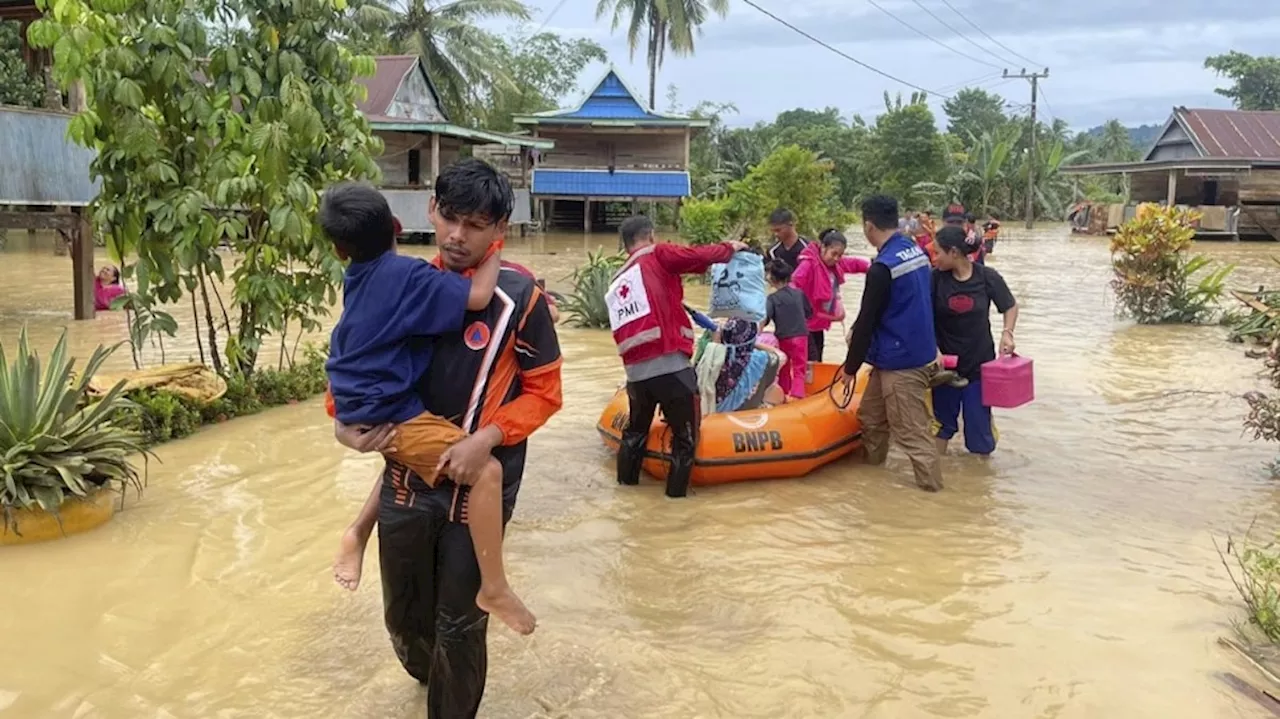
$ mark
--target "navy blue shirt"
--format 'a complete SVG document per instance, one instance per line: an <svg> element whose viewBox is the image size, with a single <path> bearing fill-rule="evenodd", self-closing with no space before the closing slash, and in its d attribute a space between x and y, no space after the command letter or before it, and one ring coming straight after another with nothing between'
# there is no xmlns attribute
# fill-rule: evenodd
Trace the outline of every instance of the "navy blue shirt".
<svg viewBox="0 0 1280 719"><path fill-rule="evenodd" d="M434 348L433 337L461 331L471 288L470 280L454 273L445 272L423 260L389 252L369 262L351 263L345 274L343 312L331 335L330 356L326 366L337 419L344 424L402 423L426 411L424 403L415 390L417 382L428 372Z"/></svg>

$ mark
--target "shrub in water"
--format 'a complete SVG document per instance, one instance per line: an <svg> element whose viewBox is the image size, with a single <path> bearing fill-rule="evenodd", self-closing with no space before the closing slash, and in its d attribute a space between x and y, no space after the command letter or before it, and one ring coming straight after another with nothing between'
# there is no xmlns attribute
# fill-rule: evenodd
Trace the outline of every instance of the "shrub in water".
<svg viewBox="0 0 1280 719"><path fill-rule="evenodd" d="M626 255L620 254L607 255L601 250L595 253L589 253L586 263L574 271L571 277L572 289L563 306L569 320L577 327L590 328L609 328L609 313L604 299L613 276L626 260Z"/></svg>
<svg viewBox="0 0 1280 719"><path fill-rule="evenodd" d="M56 516L64 501L71 497L86 497L104 487L142 489L142 481L129 459L143 450L142 436L117 424L115 418L130 404L122 394L123 383L117 384L100 399L92 400L88 394L90 381L113 350L97 347L77 377L73 378L74 360L68 356L65 330L57 342L42 373L40 357L31 349L25 327L11 357L0 344L0 465L0 510L3 514L3 529L21 530L15 526L15 510L38 507Z"/></svg>
<svg viewBox="0 0 1280 719"><path fill-rule="evenodd" d="M1118 229L1111 243L1113 274L1111 284L1118 301L1118 311L1143 324L1204 322L1212 319L1234 264L1218 267L1193 284L1190 279L1213 263L1202 255L1188 255L1195 235L1194 223L1201 217L1197 212L1177 207L1169 208L1153 204L1139 205L1136 216Z"/></svg>

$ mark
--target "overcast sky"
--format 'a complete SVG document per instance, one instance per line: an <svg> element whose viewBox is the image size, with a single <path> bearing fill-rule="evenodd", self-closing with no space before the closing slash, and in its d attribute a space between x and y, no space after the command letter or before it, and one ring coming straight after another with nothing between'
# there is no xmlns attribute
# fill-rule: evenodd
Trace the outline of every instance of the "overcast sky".
<svg viewBox="0 0 1280 719"><path fill-rule="evenodd" d="M1254 54L1273 52L1280 32L1280 0L1244 0L1221 4L1196 0L946 0L974 24L967 23L941 0L754 0L759 5L849 55L921 87L944 92L970 83L999 93L1018 107L1029 101L1029 82L1001 80L1000 71L979 61L1015 70L1032 65L1014 52L1050 68L1050 78L1042 83L1041 114L1066 119L1074 129L1086 129L1116 116L1128 125L1163 122L1175 104L1197 107L1229 107L1228 101L1212 92L1220 81L1202 66L1204 57L1233 49ZM708 20L693 58L668 57L659 77L659 109L665 109L666 86L674 83L686 108L702 100L734 103L740 111L730 124L752 124L790 108L837 106L847 115L860 111L869 118L882 108L882 91L912 91L852 63L783 26L739 0L732 0L728 18ZM535 10L534 29L543 24L562 34L589 37L601 43L630 86L647 93L643 48L631 62L623 34L611 32L608 19L595 20L596 0L527 0ZM597 80L604 67L593 67L580 82ZM908 28L872 5L872 1L912 26ZM930 36L969 57L942 48L920 34ZM1003 48L980 34L975 25L1015 52Z"/></svg>

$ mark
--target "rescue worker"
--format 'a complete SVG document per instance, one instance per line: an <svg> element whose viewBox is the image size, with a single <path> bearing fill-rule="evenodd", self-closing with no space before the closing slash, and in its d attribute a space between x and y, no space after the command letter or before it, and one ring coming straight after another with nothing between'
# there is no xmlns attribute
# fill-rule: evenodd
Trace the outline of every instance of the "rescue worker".
<svg viewBox="0 0 1280 719"><path fill-rule="evenodd" d="M943 485L936 444L931 432L931 417L925 398L937 369L934 365L939 356L934 334L930 262L927 254L909 238L897 232L898 204L894 197L872 196L862 202L863 231L877 253L868 271L861 306L851 334L849 350L840 375L845 387L851 386L863 362L873 366L859 408L865 453L870 464L881 464L886 460L891 436L905 450L913 466L916 484L927 491L940 491Z"/></svg>
<svg viewBox="0 0 1280 719"><path fill-rule="evenodd" d="M617 459L617 482L635 486L639 480L646 442L656 410L659 406L671 431L671 464L666 483L666 495L673 498L686 497L694 461L699 415L699 395L691 359L694 351L694 333L684 308L682 275L705 273L712 264L728 262L735 252L748 249L745 243L732 240L697 248L655 242L654 223L645 216L634 216L621 223L620 240L630 257L614 276L606 295L612 333L625 367L630 412Z"/></svg>

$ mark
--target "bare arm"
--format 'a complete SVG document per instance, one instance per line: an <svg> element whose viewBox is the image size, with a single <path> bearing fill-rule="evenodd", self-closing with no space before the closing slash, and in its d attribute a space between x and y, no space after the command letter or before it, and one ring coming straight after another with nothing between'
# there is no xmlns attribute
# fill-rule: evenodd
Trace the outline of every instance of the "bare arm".
<svg viewBox="0 0 1280 719"><path fill-rule="evenodd" d="M501 262L499 252L494 252L477 268L471 279L471 290L468 298L467 309L471 311L477 311L485 309L491 302L495 291Z"/></svg>

